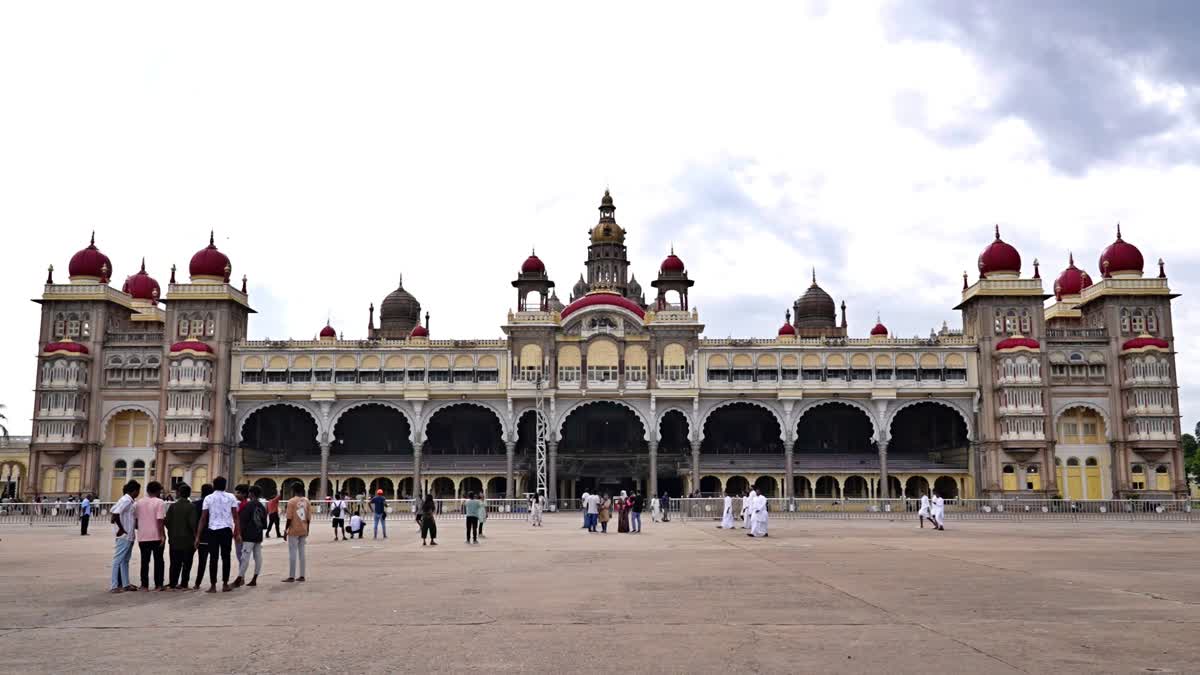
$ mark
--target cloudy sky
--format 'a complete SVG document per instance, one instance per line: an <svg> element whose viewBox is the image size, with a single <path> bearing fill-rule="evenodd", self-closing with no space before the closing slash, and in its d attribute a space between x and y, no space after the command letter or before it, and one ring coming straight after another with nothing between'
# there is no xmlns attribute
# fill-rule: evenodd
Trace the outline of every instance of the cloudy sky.
<svg viewBox="0 0 1200 675"><path fill-rule="evenodd" d="M346 338L364 335L369 303L379 304L400 276L431 314L434 337L495 337L515 294L508 281L534 245L564 293L579 275L601 193L611 187L639 280L647 285L672 242L697 282L692 297L711 336L770 336L815 267L822 286L848 304L851 333L865 336L878 311L894 333L908 337L960 319L951 308L995 222L1022 254L1028 274L1036 257L1051 280L1072 252L1093 275L1118 222L1151 264L1161 256L1177 292L1175 332L1183 386L1185 428L1200 418L1200 367L1191 356L1200 350L1200 236L1193 227L1200 158L1200 8L1189 2L1009 1L718 5L699 3L270 3L5 3L0 9L0 184L3 263L0 402L8 403L11 432L28 433L39 295L48 263L64 281L67 261L93 230L122 280L142 259L164 285L172 263L183 268L213 228L238 277L249 275L254 337L311 337L329 316Z"/></svg>

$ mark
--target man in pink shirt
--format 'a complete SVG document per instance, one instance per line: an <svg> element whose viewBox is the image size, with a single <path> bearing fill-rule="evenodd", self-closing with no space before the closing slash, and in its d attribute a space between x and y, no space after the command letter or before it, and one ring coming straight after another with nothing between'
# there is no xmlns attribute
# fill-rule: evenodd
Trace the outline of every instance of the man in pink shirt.
<svg viewBox="0 0 1200 675"><path fill-rule="evenodd" d="M154 569L155 591L165 591L164 578L164 554L166 505L160 497L162 490L161 482L153 481L146 486L146 495L135 502L134 509L136 534L140 552L140 590L149 591L149 565L152 556L154 561Z"/></svg>

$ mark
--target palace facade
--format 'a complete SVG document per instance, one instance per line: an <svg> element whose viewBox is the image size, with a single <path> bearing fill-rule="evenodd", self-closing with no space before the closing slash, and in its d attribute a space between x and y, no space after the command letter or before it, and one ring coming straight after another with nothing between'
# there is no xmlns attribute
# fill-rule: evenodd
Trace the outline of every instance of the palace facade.
<svg viewBox="0 0 1200 675"><path fill-rule="evenodd" d="M220 474L262 486L268 495L301 481L313 497L332 490L402 497L425 491L445 498L473 490L510 498L533 490L537 397L546 414L550 497L637 486L657 494L742 492L752 484L774 497L892 497L934 488L947 496L1061 496L1073 499L1186 495L1169 287L1162 262L1147 276L1141 252L1120 236L1100 254L1095 278L1072 259L1047 294L1035 259L1031 276L1022 276L1022 256L997 233L978 258L978 280L963 275L960 330L944 327L925 338L895 338L881 322L855 336L845 312L812 277L774 336L745 339L705 339L700 316L689 299L695 282L674 250L662 261L647 293L629 268L624 232L607 191L589 235L586 268L562 300L544 262L533 253L512 280L517 302L496 338L434 339L429 314L401 283L370 311L361 337L347 339L328 324L311 340L248 340L252 313L245 276L234 286L232 261L211 242L191 258L186 281L172 271L165 295L143 266L116 288L114 264L92 243L69 260L69 283L56 283L52 266L41 296L36 395L27 492L44 496L90 492L112 499L130 477L199 485Z"/></svg>

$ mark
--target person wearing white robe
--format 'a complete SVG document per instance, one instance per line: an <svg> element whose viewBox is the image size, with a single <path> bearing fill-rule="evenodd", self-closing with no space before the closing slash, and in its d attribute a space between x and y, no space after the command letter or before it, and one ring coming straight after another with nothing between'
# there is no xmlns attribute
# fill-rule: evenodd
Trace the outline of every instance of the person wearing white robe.
<svg viewBox="0 0 1200 675"><path fill-rule="evenodd" d="M742 525L742 529L749 529L754 501L757 495L755 490L751 488L748 494L742 498L742 505L741 514L743 522Z"/></svg>
<svg viewBox="0 0 1200 675"><path fill-rule="evenodd" d="M530 503L529 518L531 526L538 527L542 526L543 520L543 510L544 498L541 494L536 494L531 497Z"/></svg>
<svg viewBox="0 0 1200 675"><path fill-rule="evenodd" d="M920 527L923 530L925 520L929 518L936 530L936 522L932 520L931 511L931 503L928 495L922 492L920 499L920 504L918 512Z"/></svg>
<svg viewBox="0 0 1200 675"><path fill-rule="evenodd" d="M936 529L944 532L944 500L939 493L935 492L932 500L931 515L931 520L934 524Z"/></svg>
<svg viewBox="0 0 1200 675"><path fill-rule="evenodd" d="M756 495L752 502L751 529L748 535L754 537L767 537L768 516L767 505L768 501L765 495Z"/></svg>
<svg viewBox="0 0 1200 675"><path fill-rule="evenodd" d="M723 503L724 501L723 513L720 527L723 529L735 529L732 501L732 496L727 494L724 498Z"/></svg>

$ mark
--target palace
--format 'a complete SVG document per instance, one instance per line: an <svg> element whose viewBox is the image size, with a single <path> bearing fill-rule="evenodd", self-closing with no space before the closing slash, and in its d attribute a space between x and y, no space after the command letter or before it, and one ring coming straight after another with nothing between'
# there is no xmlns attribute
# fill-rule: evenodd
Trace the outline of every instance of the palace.
<svg viewBox="0 0 1200 675"><path fill-rule="evenodd" d="M933 487L946 496L1103 498L1185 496L1170 291L1161 259L1155 276L1144 275L1142 253L1120 236L1100 254L1096 278L1070 261L1047 295L1035 259L1032 276L1022 276L1022 256L998 233L981 253L974 284L963 274L960 330L943 329L920 339L893 337L882 323L854 336L845 313L813 277L774 336L749 339L705 339L701 318L688 299L695 282L673 249L661 263L648 295L629 268L624 232L607 191L590 234L586 266L564 304L543 261L531 254L512 280L517 302L497 338L434 339L429 314L401 282L369 315L362 337L347 340L327 323L313 340L248 340L252 310L244 277L231 285L232 263L212 242L191 258L186 282L171 274L165 295L143 265L119 287L109 284L117 269L93 242L70 258L68 283L55 283L52 265L41 296L36 395L26 494L50 496L91 492L111 500L129 478L198 485L220 474L261 485L268 496L299 480L314 498L332 490L403 497L422 491L449 498L472 490L509 498L532 491L538 396L545 412L550 497L564 499L589 491L638 487L656 494L741 492L753 484L771 496L848 498L912 495Z"/></svg>

